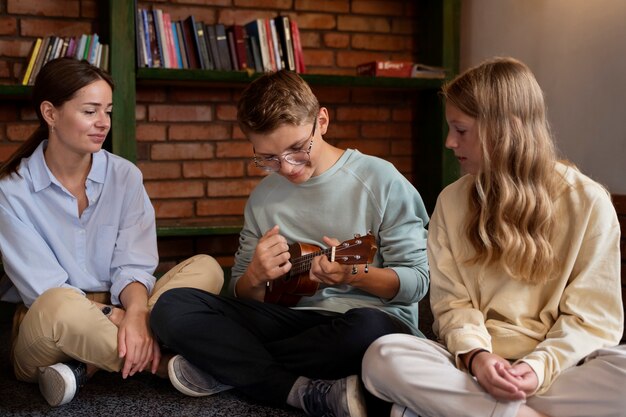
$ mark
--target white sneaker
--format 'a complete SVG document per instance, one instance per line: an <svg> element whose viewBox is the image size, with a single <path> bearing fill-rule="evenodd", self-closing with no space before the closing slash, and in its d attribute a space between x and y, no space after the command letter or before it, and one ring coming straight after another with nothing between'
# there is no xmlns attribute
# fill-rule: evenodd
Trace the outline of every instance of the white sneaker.
<svg viewBox="0 0 626 417"><path fill-rule="evenodd" d="M74 398L80 387L84 385L87 379L85 364L77 361L66 363L59 363L49 366L39 368L39 373L38 380L40 391L48 403L54 407L68 403Z"/></svg>

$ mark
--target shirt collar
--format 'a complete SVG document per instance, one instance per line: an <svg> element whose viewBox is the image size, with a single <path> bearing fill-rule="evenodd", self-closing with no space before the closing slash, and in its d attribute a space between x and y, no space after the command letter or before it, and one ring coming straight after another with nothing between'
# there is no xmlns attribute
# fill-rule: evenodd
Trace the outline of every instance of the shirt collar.
<svg viewBox="0 0 626 417"><path fill-rule="evenodd" d="M44 155L44 150L47 146L48 141L44 139L28 159L27 166L32 179L34 191L38 192L48 187L53 181L53 176L45 162ZM99 183L104 183L106 172L106 153L102 150L92 155L92 165L89 173L86 179Z"/></svg>

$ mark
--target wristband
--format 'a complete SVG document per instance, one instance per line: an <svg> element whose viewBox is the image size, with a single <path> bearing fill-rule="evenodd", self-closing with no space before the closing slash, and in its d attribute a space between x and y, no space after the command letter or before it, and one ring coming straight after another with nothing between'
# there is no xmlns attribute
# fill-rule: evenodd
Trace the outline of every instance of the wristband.
<svg viewBox="0 0 626 417"><path fill-rule="evenodd" d="M490 352L485 349L478 349L474 351L474 353L469 358L467 367L469 374L473 377L475 376L472 370L472 364L477 355L483 352Z"/></svg>

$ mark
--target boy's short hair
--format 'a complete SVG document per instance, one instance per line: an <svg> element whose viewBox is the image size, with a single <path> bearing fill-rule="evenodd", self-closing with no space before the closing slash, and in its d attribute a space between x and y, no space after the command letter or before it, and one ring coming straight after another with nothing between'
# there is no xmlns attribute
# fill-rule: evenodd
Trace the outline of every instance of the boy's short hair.
<svg viewBox="0 0 626 417"><path fill-rule="evenodd" d="M306 82L294 72L285 70L264 74L245 88L238 102L238 112L237 119L240 127L244 133L270 133L284 124L297 126L314 121L319 113L320 106L317 99Z"/></svg>

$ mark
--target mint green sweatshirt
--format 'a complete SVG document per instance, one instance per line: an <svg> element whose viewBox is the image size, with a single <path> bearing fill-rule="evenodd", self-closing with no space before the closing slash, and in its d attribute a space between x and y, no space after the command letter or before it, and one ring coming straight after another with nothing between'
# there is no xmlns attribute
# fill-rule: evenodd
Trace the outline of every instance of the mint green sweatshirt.
<svg viewBox="0 0 626 417"><path fill-rule="evenodd" d="M428 216L420 196L412 184L389 162L348 149L330 170L301 184L294 184L275 173L264 178L251 194L245 209L245 221L240 237L229 289L232 295L237 281L244 273L253 256L258 240L275 225L279 225L281 233L290 244L296 242L306 243L325 248L323 236L333 237L342 242L353 238L355 234L365 235L369 230L375 236L378 249L371 265L393 269L399 277L399 291L393 299L385 300L348 285L321 288L312 297L303 297L295 308L344 313L352 308L367 307L377 308L397 317L411 328L414 334L421 335L418 329L418 302L428 291L429 277L426 249Z"/></svg>

